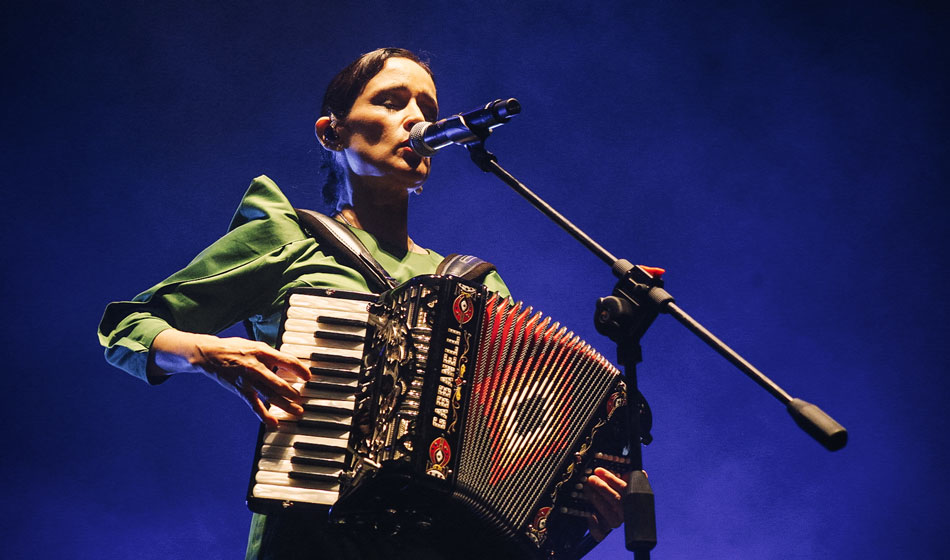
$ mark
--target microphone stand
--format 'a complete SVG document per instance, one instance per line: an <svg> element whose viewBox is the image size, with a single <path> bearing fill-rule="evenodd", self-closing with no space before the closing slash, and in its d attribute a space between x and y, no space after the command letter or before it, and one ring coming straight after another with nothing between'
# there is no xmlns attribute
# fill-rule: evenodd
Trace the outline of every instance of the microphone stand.
<svg viewBox="0 0 950 560"><path fill-rule="evenodd" d="M634 553L635 560L647 560L657 541L653 491L643 470L641 444L648 444L652 439L649 434L650 412L637 387L636 364L642 360L640 339L659 313L670 315L786 406L795 423L830 451L835 451L845 447L848 431L818 407L790 395L676 305L672 296L663 289L662 270L631 264L627 259L618 259L544 201L499 165L495 156L486 150L484 143L491 131L486 127L469 127L476 138L464 143L473 161L482 171L494 174L608 265L618 280L611 295L598 300L595 315L595 328L615 342L627 389L627 447L632 468L626 479L627 485L622 499L626 548ZM580 546L578 559L596 545L588 534L587 542Z"/></svg>

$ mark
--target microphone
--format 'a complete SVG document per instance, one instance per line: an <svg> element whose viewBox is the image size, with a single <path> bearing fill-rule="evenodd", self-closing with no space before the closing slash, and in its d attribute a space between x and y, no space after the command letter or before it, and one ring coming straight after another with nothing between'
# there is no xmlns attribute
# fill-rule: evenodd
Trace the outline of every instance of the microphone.
<svg viewBox="0 0 950 560"><path fill-rule="evenodd" d="M487 131L509 121L511 117L521 111L520 103L514 97L504 100L495 100L480 108L464 113L451 116L433 123L421 122L412 126L409 136L409 147L420 156L431 157L440 149L452 143L463 145L480 140L479 136L475 134L475 130Z"/></svg>

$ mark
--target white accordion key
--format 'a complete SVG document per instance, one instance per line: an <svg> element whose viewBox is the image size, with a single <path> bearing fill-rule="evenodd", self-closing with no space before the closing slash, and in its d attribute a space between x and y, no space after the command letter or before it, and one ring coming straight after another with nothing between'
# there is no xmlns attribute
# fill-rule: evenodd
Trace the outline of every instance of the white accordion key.
<svg viewBox="0 0 950 560"><path fill-rule="evenodd" d="M318 295L295 293L289 297L290 308L317 309L328 312L343 312L368 313L369 302L365 301L349 299L337 297L330 297Z"/></svg>

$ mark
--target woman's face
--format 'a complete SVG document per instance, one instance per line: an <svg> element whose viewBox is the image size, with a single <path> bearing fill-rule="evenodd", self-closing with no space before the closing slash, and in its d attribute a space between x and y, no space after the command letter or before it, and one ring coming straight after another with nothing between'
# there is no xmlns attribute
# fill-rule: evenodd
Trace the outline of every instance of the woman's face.
<svg viewBox="0 0 950 560"><path fill-rule="evenodd" d="M410 59L393 57L386 60L382 70L371 79L354 102L348 115L338 128L344 148L343 152L349 169L355 176L366 178L372 177L385 179L401 188L412 189L422 184L429 174L431 160L418 155L410 149L408 138L411 127L419 122L436 120L438 112L435 85L427 71Z"/></svg>

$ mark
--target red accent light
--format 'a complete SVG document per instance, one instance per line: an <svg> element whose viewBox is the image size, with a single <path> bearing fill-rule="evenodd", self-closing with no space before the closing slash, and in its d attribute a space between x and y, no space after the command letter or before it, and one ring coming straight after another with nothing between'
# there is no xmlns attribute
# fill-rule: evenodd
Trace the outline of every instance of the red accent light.
<svg viewBox="0 0 950 560"><path fill-rule="evenodd" d="M637 265L641 268L650 274L651 276L656 277L662 276L665 272L665 269L661 268L641 265Z"/></svg>

